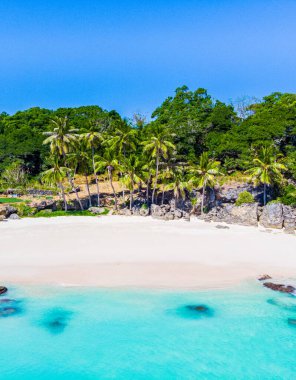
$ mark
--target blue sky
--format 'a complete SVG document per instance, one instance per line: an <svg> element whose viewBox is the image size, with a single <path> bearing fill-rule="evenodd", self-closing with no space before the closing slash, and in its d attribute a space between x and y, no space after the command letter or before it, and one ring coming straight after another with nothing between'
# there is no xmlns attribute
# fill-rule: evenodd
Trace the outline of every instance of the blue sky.
<svg viewBox="0 0 296 380"><path fill-rule="evenodd" d="M0 0L0 45L1 49L0 72L0 111L14 112L18 110L36 106L51 108L95 104L107 109L117 109L123 116L130 116L137 111L147 115L179 86L186 84L192 89L206 87L213 97L226 101L245 95L260 97L274 91L296 92L296 0L248 0L243 1L229 0L149 0L91 0Z"/></svg>

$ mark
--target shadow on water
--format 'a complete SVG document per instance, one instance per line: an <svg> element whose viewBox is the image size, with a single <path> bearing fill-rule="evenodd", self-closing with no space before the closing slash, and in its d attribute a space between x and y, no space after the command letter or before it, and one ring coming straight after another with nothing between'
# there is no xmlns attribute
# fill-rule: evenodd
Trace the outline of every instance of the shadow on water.
<svg viewBox="0 0 296 380"><path fill-rule="evenodd" d="M54 308L48 311L47 311L42 321L41 322L41 326L42 326L47 329L50 333L54 335L63 333L65 329L68 325L70 320L71 320L73 313L73 312L66 310L62 308Z"/></svg>
<svg viewBox="0 0 296 380"><path fill-rule="evenodd" d="M22 301L18 300L11 299L7 298L1 298L0 301L0 318L10 317L13 316L22 314L24 311L22 305Z"/></svg>
<svg viewBox="0 0 296 380"><path fill-rule="evenodd" d="M281 308L281 309L296 313L296 302L295 304L296 298L293 303L292 301L292 298L290 298L290 303L287 298L286 302L278 299L272 298L267 300L267 303L274 306Z"/></svg>
<svg viewBox="0 0 296 380"><path fill-rule="evenodd" d="M187 319L198 319L212 317L214 316L214 310L208 306L203 304L187 304L189 305L184 305L174 310L169 310L168 312L169 314L173 314L179 317Z"/></svg>

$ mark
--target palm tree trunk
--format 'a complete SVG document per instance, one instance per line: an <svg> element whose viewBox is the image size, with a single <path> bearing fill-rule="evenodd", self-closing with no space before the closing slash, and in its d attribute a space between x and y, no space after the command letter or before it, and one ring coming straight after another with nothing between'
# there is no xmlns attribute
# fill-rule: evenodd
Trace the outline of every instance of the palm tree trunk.
<svg viewBox="0 0 296 380"><path fill-rule="evenodd" d="M266 183L264 183L264 207L266 204Z"/></svg>
<svg viewBox="0 0 296 380"><path fill-rule="evenodd" d="M134 188L134 184L133 180L131 180L131 184L130 197L130 210L132 210L133 204L133 198Z"/></svg>
<svg viewBox="0 0 296 380"><path fill-rule="evenodd" d="M161 205L165 204L164 203L164 196L165 190L164 192L164 188L163 186L162 192L162 196Z"/></svg>
<svg viewBox="0 0 296 380"><path fill-rule="evenodd" d="M201 215L205 214L204 213L204 205L205 189L205 182L203 185L202 192L201 207Z"/></svg>
<svg viewBox="0 0 296 380"><path fill-rule="evenodd" d="M149 190L150 176L149 177L146 184L146 200L148 206L149 203Z"/></svg>
<svg viewBox="0 0 296 380"><path fill-rule="evenodd" d="M156 169L155 178L155 182L152 194L152 205L154 202L155 192L156 190L158 178L159 164L159 154L157 151L156 160Z"/></svg>
<svg viewBox="0 0 296 380"><path fill-rule="evenodd" d="M112 173L110 168L108 168L108 172L109 180L114 196L115 204L115 209L118 210L118 206L117 197L113 183L112 177Z"/></svg>
<svg viewBox="0 0 296 380"><path fill-rule="evenodd" d="M86 186L88 194L89 202L89 207L92 207L91 195L89 187L88 176L86 172L85 174Z"/></svg>
<svg viewBox="0 0 296 380"><path fill-rule="evenodd" d="M97 198L98 202L97 204L99 208L100 206L100 198L99 183L97 174L95 168L94 151L94 147L92 147L92 157L93 171L95 179L96 186L97 192Z"/></svg>
<svg viewBox="0 0 296 380"><path fill-rule="evenodd" d="M67 173L68 181L73 192L74 190L76 198L76 199L79 204L80 207L83 212L83 207L79 196L76 188L72 176L71 178L70 170L68 170ZM66 155L63 150L63 155L65 167L69 167L68 166L66 162Z"/></svg>
<svg viewBox="0 0 296 380"><path fill-rule="evenodd" d="M64 188L61 182L60 184L59 182L58 186L60 187L63 200L64 204L64 209L67 213L68 210L66 198Z"/></svg>

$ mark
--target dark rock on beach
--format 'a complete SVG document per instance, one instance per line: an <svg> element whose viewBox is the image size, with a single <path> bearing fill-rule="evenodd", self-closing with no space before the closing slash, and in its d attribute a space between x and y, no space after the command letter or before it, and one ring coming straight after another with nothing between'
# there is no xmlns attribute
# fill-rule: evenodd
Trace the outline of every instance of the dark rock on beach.
<svg viewBox="0 0 296 380"><path fill-rule="evenodd" d="M281 292L286 293L293 293L296 289L292 286L291 285L277 284L270 282L266 282L262 285L272 290Z"/></svg>
<svg viewBox="0 0 296 380"><path fill-rule="evenodd" d="M272 279L272 277L267 274L265 274L261 276L257 279L260 281L264 281L270 279Z"/></svg>
<svg viewBox="0 0 296 380"><path fill-rule="evenodd" d="M5 286L0 286L0 295L5 294L8 290Z"/></svg>

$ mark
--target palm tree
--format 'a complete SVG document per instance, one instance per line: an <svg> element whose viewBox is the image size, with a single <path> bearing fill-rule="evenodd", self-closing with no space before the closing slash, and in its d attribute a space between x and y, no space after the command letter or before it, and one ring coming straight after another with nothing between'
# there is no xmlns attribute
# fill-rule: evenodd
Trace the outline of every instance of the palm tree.
<svg viewBox="0 0 296 380"><path fill-rule="evenodd" d="M185 180L184 171L183 169L179 167L175 167L170 172L170 177L167 177L167 183L164 187L165 190L173 190L174 197L176 201L176 205L178 203L179 198L184 199L186 195L186 189L190 188L191 183Z"/></svg>
<svg viewBox="0 0 296 380"><path fill-rule="evenodd" d="M64 208L66 212L67 210L67 204L64 187L63 184L63 179L67 177L67 173L69 169L66 167L59 166L58 160L54 159L53 163L53 167L45 171L41 174L41 178L43 182L43 183L51 185L57 185L59 188L61 193L61 197L64 203Z"/></svg>
<svg viewBox="0 0 296 380"><path fill-rule="evenodd" d="M197 189L202 189L201 209L201 213L203 216L204 210L205 191L207 187L211 187L215 185L215 176L221 174L220 170L220 162L209 158L209 152L203 152L200 157L198 165L192 165L190 171L193 175L190 180L191 185L197 185Z"/></svg>
<svg viewBox="0 0 296 380"><path fill-rule="evenodd" d="M114 187L113 180L113 176L114 170L116 170L117 169L119 165L118 160L114 158L113 154L107 149L102 157L97 155L95 157L95 168L96 172L103 170L107 171L108 176L110 185L114 194L115 206L116 211L118 208L118 200L116 192Z"/></svg>
<svg viewBox="0 0 296 380"><path fill-rule="evenodd" d="M70 153L69 152L66 158L66 162L70 164L74 169L75 174L77 172L83 175L84 175L85 179L86 189L88 194L89 202L89 207L91 207L92 206L91 195L90 191L88 178L90 163L90 157L88 153L87 146L87 142L82 136L77 142L75 149Z"/></svg>
<svg viewBox="0 0 296 380"><path fill-rule="evenodd" d="M95 148L97 148L102 140L102 134L99 132L93 131L89 131L83 135L83 137L86 141L87 147L91 149L92 164L94 177L95 177L95 180L97 192L97 202L99 208L100 206L100 194L98 177L97 173L95 169Z"/></svg>
<svg viewBox="0 0 296 380"><path fill-rule="evenodd" d="M57 117L51 121L54 127L52 131L42 133L46 136L49 136L42 143L46 145L49 144L52 155L63 158L66 167L66 155L70 150L74 148L78 138L77 129L72 128L69 124L67 116L63 118ZM81 209L83 209L78 193L71 174L70 170L68 170L67 173L68 180L71 187L74 192Z"/></svg>
<svg viewBox="0 0 296 380"><path fill-rule="evenodd" d="M266 205L266 193L267 187L277 182L281 182L283 180L283 176L281 172L287 170L286 166L277 161L281 157L275 154L272 146L267 147L262 147L259 152L258 156L253 159L253 167L246 171L246 173L251 175L251 179L256 183L264 184L264 205Z"/></svg>
<svg viewBox="0 0 296 380"><path fill-rule="evenodd" d="M142 180L139 175L140 172L143 165L141 160L139 156L138 156L134 154L123 159L123 160L120 166L124 174L122 180L127 187L130 191L130 210L132 209L133 205L133 200L134 190L135 184L139 184Z"/></svg>
<svg viewBox="0 0 296 380"><path fill-rule="evenodd" d="M154 129L153 133L147 140L142 143L144 146L144 152L150 153L151 157L155 159L155 164L156 168L154 185L152 195L152 203L154 203L155 193L157 186L159 171L160 158L162 157L166 159L170 150L174 150L175 146L170 140L171 134L166 129L158 127Z"/></svg>

